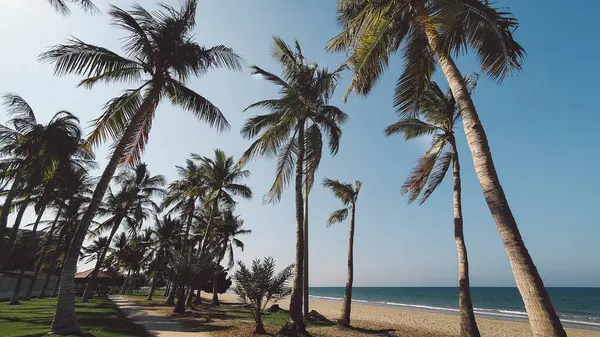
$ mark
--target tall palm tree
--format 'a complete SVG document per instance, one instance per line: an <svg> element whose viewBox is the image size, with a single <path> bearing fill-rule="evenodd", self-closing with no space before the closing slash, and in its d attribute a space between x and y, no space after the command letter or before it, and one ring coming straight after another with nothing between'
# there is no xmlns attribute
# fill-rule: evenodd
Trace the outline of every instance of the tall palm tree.
<svg viewBox="0 0 600 337"><path fill-rule="evenodd" d="M56 173L63 173L70 169L69 165L84 166L94 157L90 152L82 150L80 146L80 131L77 117L66 111L60 111L45 125L38 122L31 106L19 95L12 93L2 95L2 103L12 117L5 126L0 126L0 148L2 179L6 183L12 181L11 187L6 194L0 217L0 254L6 250L4 233L6 229L8 217L14 200L20 190L26 199L35 193L39 194L38 204L49 202L50 197L62 176ZM0 260L0 272L4 269Z"/></svg>
<svg viewBox="0 0 600 337"><path fill-rule="evenodd" d="M323 179L323 186L329 188L334 195L344 204L344 208L332 212L327 222L328 226L345 221L350 213L350 220L348 246L348 263L347 278L341 314L338 324L345 327L350 327L350 319L353 281L353 257L354 241L356 204L362 184L360 181L356 181L353 186L351 183L345 183L327 178Z"/></svg>
<svg viewBox="0 0 600 337"><path fill-rule="evenodd" d="M304 241L303 235L304 228L303 183L312 184L309 180L315 177L310 173L315 171L321 157L322 141L322 131L326 133L329 139L329 148L333 156L337 153L342 132L340 125L346 121L347 115L338 108L329 104L329 100L334 91L343 67L339 68L332 72L306 61L297 40L293 51L281 38L274 38L274 45L272 49L272 57L283 66L283 79L256 66L252 66L253 74L258 75L278 86L280 90L278 98L259 101L245 109L262 108L272 111L270 113L249 118L240 133L247 139L258 137L240 159L242 163L257 156L278 156L276 178L270 190L264 197L266 202L274 203L280 200L283 190L295 175L296 229L296 262L294 268L294 276L290 306L290 318L282 330L295 332L299 334L306 334L305 324L302 320L302 304ZM304 124L309 121L313 123L307 129Z"/></svg>
<svg viewBox="0 0 600 337"><path fill-rule="evenodd" d="M218 263L220 263L227 258L227 269L230 270L233 268L235 262L234 257L234 247L244 251L244 244L238 237L245 235L250 235L253 231L243 228L244 222L238 215L234 215L230 209L222 213L222 224L217 229L215 234L216 244L216 248L219 252L218 257ZM218 292L218 282L220 271L217 271L213 276L213 294L212 305L219 305Z"/></svg>
<svg viewBox="0 0 600 337"><path fill-rule="evenodd" d="M152 176L145 163L141 163L132 168L124 168L115 178L115 182L119 185L120 191L115 195L110 191L107 199L108 213L110 213L110 218L100 225L96 230L99 233L110 228L110 233L107 240L111 242L124 218L133 225L134 232L140 229L140 225L139 221L151 213L159 213L160 207L154 202L153 197L162 197L165 192L162 188L166 183L166 178L162 175ZM87 302L90 296L92 296L95 288L98 273L108 250L108 244L97 261L95 267L82 297L82 302ZM135 218L130 218L131 214Z"/></svg>
<svg viewBox="0 0 600 337"><path fill-rule="evenodd" d="M50 242L46 242L50 256L51 264L46 274L51 275L58 273L58 279L53 290L50 294L51 297L57 296L61 277L62 279L62 268L64 265L71 240L76 230L77 225L83 215L84 210L89 201L95 185L96 180L87 176L78 181L73 181L73 184L66 188L71 190L72 194L65 200L54 231L56 233L55 237L47 237ZM47 277L40 293L39 298L45 297L46 292L49 282L49 278Z"/></svg>
<svg viewBox="0 0 600 337"><path fill-rule="evenodd" d="M200 246L199 252L201 259L204 248L207 243L207 238L210 237L212 223L215 216L219 211L219 203L232 207L235 205L234 196L239 196L246 199L252 198L252 191L248 186L242 183L242 180L250 176L250 172L244 169L244 164L240 162L236 163L233 156L227 156L224 151L215 148L214 153L214 158L192 155L193 158L200 161L200 168L201 174L206 185L206 202L211 204L203 239Z"/></svg>
<svg viewBox="0 0 600 337"><path fill-rule="evenodd" d="M78 39L71 39L65 44L55 46L40 56L40 60L54 62L56 75L76 74L86 77L79 84L89 88L100 82L111 83L115 82L142 83L138 87L126 90L122 95L111 100L106 104L104 113L95 121L95 127L88 139L89 146L95 147L110 137L115 141L111 157L100 179L88 208L80 224L68 254L68 259L63 271L61 290L52 327L55 333L76 333L80 332L74 309L74 278L77 262L77 256L92 220L97 212L112 177L119 164L139 162L148 138L154 115L162 97L166 97L172 103L190 111L201 120L222 131L230 126L219 109L208 100L184 85L192 75L201 75L214 68L225 68L240 70L240 57L229 48L221 45L210 48L201 47L193 39L197 0L186 0L179 9L166 4L161 5L161 9L152 13L135 4L130 12L112 5L108 13L115 25L129 33L124 42L125 57L104 48L88 44Z"/></svg>
<svg viewBox="0 0 600 337"><path fill-rule="evenodd" d="M477 53L482 70L495 80L501 81L516 70L520 70L525 52L514 39L512 33L519 23L510 13L495 7L487 0L393 0L389 1L341 0L338 4L338 21L343 31L329 43L329 50L350 52L349 64L354 74L349 90L362 95L368 94L380 76L387 68L390 56L394 53L401 51L405 66L396 86L394 104L401 114L414 115L436 68L436 60L447 80L453 95L460 109L468 145L472 154L474 165L486 202L495 221L504 245L535 336L567 336L563 328L532 258L526 248L496 172L487 137L462 75L453 58L459 54L472 50Z"/></svg>
<svg viewBox="0 0 600 337"><path fill-rule="evenodd" d="M433 136L433 141L431 146L420 159L402 187L403 194L408 194L409 202L414 202L421 195L420 204L424 203L440 184L451 166L453 174L454 235L458 253L459 277L459 316L461 337L479 337L480 335L476 322L471 299L467 251L463 231L463 225L460 168L454 130L455 126L460 122L460 112L450 89L445 94L435 82L431 82L423 98L419 103L419 110L415 117L406 116L386 128L385 135L402 134L407 140L425 136ZM465 79L470 93L475 88L477 77L470 76ZM443 152L448 146L450 151Z"/></svg>
<svg viewBox="0 0 600 337"><path fill-rule="evenodd" d="M99 13L98 9L91 0L47 0L50 5L59 13L63 15L69 15L71 11L70 10L67 3L70 2L77 4L84 10L91 13Z"/></svg>
<svg viewBox="0 0 600 337"><path fill-rule="evenodd" d="M153 236L151 252L154 256L156 260L156 268L153 273L150 292L146 300L151 300L155 290L157 277L159 273L163 271L165 265L172 257L174 247L182 234L182 225L180 221L167 215L162 218L162 220L155 216L155 225L152 229L152 236Z"/></svg>
<svg viewBox="0 0 600 337"><path fill-rule="evenodd" d="M25 165L26 173L20 178L26 191L38 190L40 194L34 207L37 217L34 223L28 251L28 261L37 250L37 229L46 208L55 198L58 188L74 177L73 173L79 169L85 170L93 166L94 154L82 147L81 131L78 118L66 111L58 111L47 124L37 124L32 108L23 98L15 94L4 94L5 104L15 116L24 116L22 126L16 120L11 123L16 127L13 133L7 127L1 131L12 135L18 140L11 152L23 159L18 161L17 168ZM25 268L22 268L9 304L18 304Z"/></svg>
<svg viewBox="0 0 600 337"><path fill-rule="evenodd" d="M206 185L198 164L191 159L186 159L186 167L176 166L177 173L180 178L172 182L168 187L167 194L163 200L162 205L162 209L171 208L169 211L170 214L176 211L180 213L181 217L186 220L186 225L184 239L184 250L188 245L189 236L196 209L196 203L203 200L206 193Z"/></svg>
<svg viewBox="0 0 600 337"><path fill-rule="evenodd" d="M50 228L46 234L45 238L35 271L24 299L28 300L31 296L36 283L40 271L50 245L54 237L54 233L57 229L59 219L62 214L67 202L68 198L79 197L92 193L92 189L95 184L95 180L90 177L86 168L77 168L72 172L68 172L69 176L63 179L55 194L56 200L53 202L57 210L55 217L51 224ZM50 259L51 263L55 263L56 258ZM47 276L45 282L49 281L49 276Z"/></svg>

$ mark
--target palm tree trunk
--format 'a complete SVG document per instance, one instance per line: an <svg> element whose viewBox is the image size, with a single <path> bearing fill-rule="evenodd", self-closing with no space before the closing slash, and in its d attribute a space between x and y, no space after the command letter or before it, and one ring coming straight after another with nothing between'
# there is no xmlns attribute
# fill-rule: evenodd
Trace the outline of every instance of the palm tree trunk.
<svg viewBox="0 0 600 337"><path fill-rule="evenodd" d="M214 306L218 306L220 305L218 297L218 282L219 274L218 272L213 275L213 290L212 305Z"/></svg>
<svg viewBox="0 0 600 337"><path fill-rule="evenodd" d="M40 210L37 217L33 227L28 247L26 261L25 260L26 265L21 268L19 276L13 292L13 294L10 300L9 305L19 304L19 294L20 294L24 276L26 267L32 260L31 255L34 255L37 250L36 247L36 242L37 228L43 214L45 210L45 204Z"/></svg>
<svg viewBox="0 0 600 337"><path fill-rule="evenodd" d="M33 290L37 281L37 278L41 269L42 264L48 248L50 242L61 212L62 210L60 207L57 212L56 216L47 235L47 239L44 245L41 253L38 260L33 277L30 283L27 291L24 297L24 300L28 300L31 298ZM47 274L46 279L50 278Z"/></svg>
<svg viewBox="0 0 600 337"><path fill-rule="evenodd" d="M459 318L461 337L480 337L480 333L477 326L472 303L470 290L469 271L467 251L463 231L463 218L462 211L461 188L460 168L458 152L456 147L455 140L451 138L450 143L450 148L453 156L452 160L453 164L453 184L454 182L453 195L454 225L454 235L458 253L459 277Z"/></svg>
<svg viewBox="0 0 600 337"><path fill-rule="evenodd" d="M107 240L107 243L102 252L99 258L96 262L95 267L92 273L90 281L87 283L86 288L82 297L82 302L88 302L88 298L93 298L93 292L96 286L97 278L99 272L102 264L110 247L110 244L119 227L122 220L123 216L119 216L116 220L111 231Z"/></svg>
<svg viewBox="0 0 600 337"><path fill-rule="evenodd" d="M507 253L515 279L517 287L523 299L534 337L567 337L535 265L524 243L499 180L493 161L486 134L462 76L453 59L438 47L437 32L431 27L426 30L427 37L461 111L461 115L468 144L471 151L476 173L483 191L484 197L494 219Z"/></svg>
<svg viewBox="0 0 600 337"><path fill-rule="evenodd" d="M192 284L192 282L191 281L189 287L188 285L188 290L185 303L186 307L191 307L194 296L194 290Z"/></svg>
<svg viewBox="0 0 600 337"><path fill-rule="evenodd" d="M175 282L170 282L172 283L171 288L169 292L169 294L166 299L165 302L166 305L174 305L175 303L175 295L177 292L177 286Z"/></svg>
<svg viewBox="0 0 600 337"><path fill-rule="evenodd" d="M192 250L190 245L190 247L188 247L189 235L191 228L193 220L193 215L195 207L195 200L194 198L190 198L188 202L188 211L189 213L187 217L187 221L184 239L183 250L184 253L187 249L189 252L190 255Z"/></svg>
<svg viewBox="0 0 600 337"><path fill-rule="evenodd" d="M52 256L51 260L52 262L43 285L40 292L38 296L38 300L39 299L45 298L45 294L49 284L50 280L54 273L56 266L56 261L59 256L59 254L58 249ZM57 280L58 284L59 280Z"/></svg>
<svg viewBox="0 0 600 337"><path fill-rule="evenodd" d="M165 290L163 294L163 297L168 297L170 291L171 285L171 280L167 280L165 287Z"/></svg>
<svg viewBox="0 0 600 337"><path fill-rule="evenodd" d="M198 287L197 291L196 296L193 302L194 304L198 305L202 303L201 291L201 287Z"/></svg>
<svg viewBox="0 0 600 337"><path fill-rule="evenodd" d="M178 291L178 296L177 303L173 311L175 313L181 313L179 314L185 313L185 306L186 296L185 287L182 285L180 285Z"/></svg>
<svg viewBox="0 0 600 337"><path fill-rule="evenodd" d="M292 290L290 300L290 311L288 320L279 333L285 335L293 332L298 336L308 336L303 320L302 311L302 299L303 275L304 239L303 235L304 215L303 191L302 187L303 181L304 138L304 121L298 122L298 149L296 166L295 189L296 213L296 248L295 261L292 286Z"/></svg>
<svg viewBox="0 0 600 337"><path fill-rule="evenodd" d="M254 329L253 334L265 334L266 332L264 326L262 322L262 317L260 301L254 305L253 312L256 324Z"/></svg>
<svg viewBox="0 0 600 337"><path fill-rule="evenodd" d="M153 299L152 298L156 288L156 281L158 274L158 270L155 270L154 273L151 283L151 288L149 294L146 299L149 301Z"/></svg>
<svg viewBox="0 0 600 337"><path fill-rule="evenodd" d="M123 285L121 289L121 295L125 295L126 293L127 286L130 280L130 278L131 270L128 270L128 272L124 281Z"/></svg>
<svg viewBox="0 0 600 337"><path fill-rule="evenodd" d="M348 250L347 273L347 280L340 319L338 320L338 324L345 327L349 327L350 325L351 304L352 298L353 276L353 246L354 242L355 222L355 204L353 203L351 207L351 216L349 232Z"/></svg>
<svg viewBox="0 0 600 337"><path fill-rule="evenodd" d="M58 296L60 290L60 286L62 278L63 272L62 274L62 270L65 265L67 259L67 255L66 252L64 257L63 257L61 269L57 280L54 287L53 292L52 292L50 297L54 297Z"/></svg>
<svg viewBox="0 0 600 337"><path fill-rule="evenodd" d="M201 258L210 232L213 219L215 210L218 208L218 202L220 195L220 189L213 201L213 205L212 205L207 224L206 230L203 238L202 241L199 252L199 257Z"/></svg>
<svg viewBox="0 0 600 337"><path fill-rule="evenodd" d="M137 131L138 126L145 116L157 103L162 85L155 83L138 110L131 120L122 137L115 148L110 160L103 173L96 187L89 205L78 226L68 251L67 255L67 259L62 271L63 275L61 279L61 288L51 329L51 333L62 334L78 334L81 332L75 311L75 291L74 276L76 272L79 255L80 251L90 225L98 210L110 182L119 164L122 160L127 146L133 139Z"/></svg>
<svg viewBox="0 0 600 337"><path fill-rule="evenodd" d="M309 306L309 259L308 238L309 234L308 227L308 212L309 188L308 183L305 187L304 214L304 252L303 259L304 263L303 268L303 302L304 316L308 316L310 311Z"/></svg>
<svg viewBox="0 0 600 337"><path fill-rule="evenodd" d="M6 253L3 258L4 260L3 262L5 267L8 268L8 264L14 248L14 244L16 240L21 222L29 203L30 198L29 195L19 209L14 223L10 233L8 242L6 244L5 251Z"/></svg>
<svg viewBox="0 0 600 337"><path fill-rule="evenodd" d="M21 170L17 170L16 176L10 189L6 196L0 215L0 255L4 256L6 254L5 239L5 234L7 226L9 213L12 202L17 193L19 187L21 183ZM4 271L4 260L0 258L0 273Z"/></svg>

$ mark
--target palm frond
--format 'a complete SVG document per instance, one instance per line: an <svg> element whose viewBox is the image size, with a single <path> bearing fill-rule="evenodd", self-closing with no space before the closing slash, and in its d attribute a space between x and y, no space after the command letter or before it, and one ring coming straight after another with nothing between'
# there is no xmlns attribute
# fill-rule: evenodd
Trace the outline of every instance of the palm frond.
<svg viewBox="0 0 600 337"><path fill-rule="evenodd" d="M354 199L355 194L354 189L352 185L348 183L343 183L338 180L328 179L330 178L325 178L322 183L323 187L329 188L336 197L338 197L343 204L346 205L350 204Z"/></svg>
<svg viewBox="0 0 600 337"><path fill-rule="evenodd" d="M432 76L436 68L435 59L427 38L421 30L417 29L411 28L406 38L403 56L404 64L404 70L396 84L394 96L394 105L399 113L402 115L414 116L418 110L418 104L426 92Z"/></svg>
<svg viewBox="0 0 600 337"><path fill-rule="evenodd" d="M167 85L166 88L167 95L172 104L178 105L191 112L199 119L214 127L219 131L223 131L231 127L221 112L219 108L214 105L209 101L194 91L190 89L180 82L175 80L170 80Z"/></svg>
<svg viewBox="0 0 600 337"><path fill-rule="evenodd" d="M298 141L295 133L292 137L287 140L285 145L283 145L278 157L276 171L276 178L267 194L263 198L264 202L270 204L280 202L284 190L288 185L294 175L294 170L297 159Z"/></svg>
<svg viewBox="0 0 600 337"><path fill-rule="evenodd" d="M266 80L284 88L291 88L289 84L278 76L266 71L259 67L255 65L254 65L250 67L252 71L251 74L254 75L259 75ZM247 110L248 108L244 109Z"/></svg>
<svg viewBox="0 0 600 337"><path fill-rule="evenodd" d="M93 149L97 147L106 141L109 137L113 139L118 139L125 130L131 119L141 106L143 98L141 92L143 86L133 90L126 90L121 96L113 98L105 104L103 114L97 119L92 121L94 128L87 138L85 145Z"/></svg>
<svg viewBox="0 0 600 337"><path fill-rule="evenodd" d="M521 70L525 51L513 38L513 32L518 26L518 21L510 12L506 12L492 6L487 1L477 0L464 0L456 1L442 2L442 7L439 12L444 22L448 21L451 23L443 26L441 37L446 49L456 54L471 48L477 52L482 69L492 78L500 82L515 71Z"/></svg>
<svg viewBox="0 0 600 337"><path fill-rule="evenodd" d="M330 226L336 223L340 223L346 220L349 212L349 208L344 208L335 211L331 213L327 221L327 225Z"/></svg>
<svg viewBox="0 0 600 337"><path fill-rule="evenodd" d="M40 61L54 63L54 73L58 76L73 74L91 77L97 77L107 73L114 73L120 70L127 69L140 69L142 66L136 61L125 58L105 48L85 43L79 39L71 38L68 43L54 46L47 51L39 56Z"/></svg>
<svg viewBox="0 0 600 337"><path fill-rule="evenodd" d="M308 127L305 133L305 142L304 146L305 150L304 165L304 182L309 192L311 190L314 183L314 177L319 166L322 155L322 145L323 147L322 135L318 125L313 123L310 127Z"/></svg>
<svg viewBox="0 0 600 337"><path fill-rule="evenodd" d="M452 161L453 156L451 152L446 152L438 157L427 181L427 186L424 191L419 204L423 204L435 190L443 180L449 168Z"/></svg>
<svg viewBox="0 0 600 337"><path fill-rule="evenodd" d="M388 136L400 133L403 135L406 140L412 139L424 136L433 134L441 129L433 125L428 124L416 118L404 118L386 127L384 133Z"/></svg>

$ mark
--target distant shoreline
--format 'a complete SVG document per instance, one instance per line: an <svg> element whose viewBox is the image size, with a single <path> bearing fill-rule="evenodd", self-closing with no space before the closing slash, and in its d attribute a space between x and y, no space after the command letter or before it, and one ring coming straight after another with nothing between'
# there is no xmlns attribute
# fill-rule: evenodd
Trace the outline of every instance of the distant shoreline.
<svg viewBox="0 0 600 337"><path fill-rule="evenodd" d="M352 300L353 304L374 307L378 307L425 312L458 316L458 309L448 308L439 308L402 304L390 304L360 300ZM476 317L503 321L523 323L528 323L527 317L510 316L506 314L501 314L487 313L475 310ZM595 331L600 331L600 323L573 322L562 320L561 321L564 327L568 328ZM337 303L343 300L340 298L329 298L318 296L309 295L312 300L332 302Z"/></svg>
<svg viewBox="0 0 600 337"><path fill-rule="evenodd" d="M379 329L392 328L402 335L418 337L452 337L459 336L458 310L453 309L441 310L424 306L415 307L399 305L392 305L381 303L357 300L353 301L351 317L353 324L362 328ZM476 313L478 326L483 336L491 337L531 337L531 329L526 317L510 317L488 314ZM342 300L338 298L319 298L310 296L310 310L314 309L334 322L339 317ZM562 321L569 337L600 337L600 327L591 325L572 323ZM238 302L237 297L233 291L229 291L225 294L220 295L221 300L233 302ZM289 299L287 298L277 303L283 308L289 308Z"/></svg>

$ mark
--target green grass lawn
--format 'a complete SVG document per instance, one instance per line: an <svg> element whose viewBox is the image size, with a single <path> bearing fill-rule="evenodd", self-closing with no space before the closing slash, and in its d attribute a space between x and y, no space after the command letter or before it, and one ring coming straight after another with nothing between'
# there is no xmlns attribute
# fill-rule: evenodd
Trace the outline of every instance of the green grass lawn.
<svg viewBox="0 0 600 337"><path fill-rule="evenodd" d="M5 302L0 302L0 337L33 337L46 335L49 330L55 310L56 298L47 299L36 299L29 301L23 301L21 305L10 306ZM129 336L144 337L149 335L143 327L132 322L108 299L93 299L86 303L76 302L76 311L82 330L96 337L114 337Z"/></svg>

